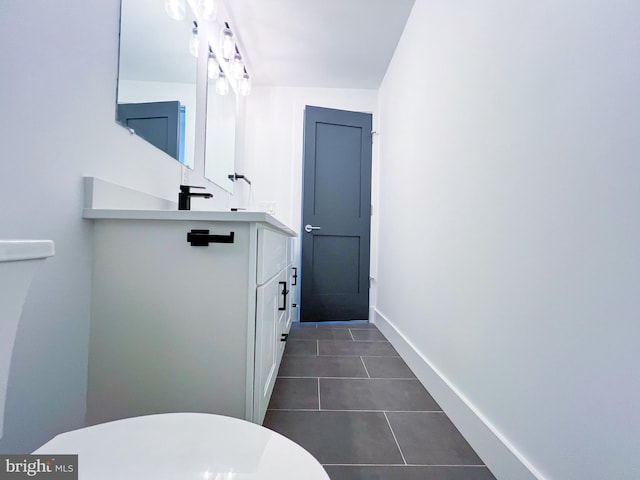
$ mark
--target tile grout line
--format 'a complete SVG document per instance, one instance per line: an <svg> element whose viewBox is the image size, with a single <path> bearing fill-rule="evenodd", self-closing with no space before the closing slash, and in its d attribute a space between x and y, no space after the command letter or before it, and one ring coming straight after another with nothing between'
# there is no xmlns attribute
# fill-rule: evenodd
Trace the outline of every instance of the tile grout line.
<svg viewBox="0 0 640 480"><path fill-rule="evenodd" d="M419 382L417 378L405 378L399 377L395 378L389 377L369 377L347 376L328 376L327 375L320 377L323 378L329 379L352 380L363 380L367 379L378 380L403 381ZM313 378L317 378L317 375L278 375L278 378L291 378L296 379Z"/></svg>
<svg viewBox="0 0 640 480"><path fill-rule="evenodd" d="M367 339L365 340L354 340L355 342L366 343L390 343L386 340L373 340ZM347 339L346 341L348 341Z"/></svg>
<svg viewBox="0 0 640 480"><path fill-rule="evenodd" d="M403 358L399 355L361 355L355 354L349 355L339 354L337 355L332 353L322 354L318 353L319 347L316 347L316 353L310 355L306 353L285 353L285 356L290 357L361 357L384 358Z"/></svg>
<svg viewBox="0 0 640 480"><path fill-rule="evenodd" d="M322 411L327 412L346 412L369 413L382 413L386 412L395 413L413 413L436 414L442 414L445 412L433 410L383 410L361 409L322 409ZM270 408L267 410L276 411L317 411L319 410L308 408Z"/></svg>
<svg viewBox="0 0 640 480"><path fill-rule="evenodd" d="M335 464L323 463L322 466L345 466L368 467L429 467L441 467L464 468L487 468L485 464L479 465L458 465L436 464L375 464Z"/></svg>
<svg viewBox="0 0 640 480"><path fill-rule="evenodd" d="M328 354L326 355L320 355L323 356L327 356L346 357L361 356L375 358L401 358L400 355L370 355L372 354L357 355L353 354L349 355L332 354Z"/></svg>
<svg viewBox="0 0 640 480"><path fill-rule="evenodd" d="M323 354L319 356L328 357L336 357L351 358L361 356L368 358L402 358L398 355L382 355L360 354L337 354L331 353L329 354ZM313 354L293 354L285 353L286 356L298 356L296 357L304 356L308 357L313 356L317 356L319 355ZM320 340L311 340L318 344ZM359 343L358 341L350 343ZM290 342L290 340L287 341Z"/></svg>
<svg viewBox="0 0 640 480"><path fill-rule="evenodd" d="M360 356L360 359L362 363L366 373L367 373L368 378L370 379L372 378L369 373L365 363L362 356Z"/></svg>
<svg viewBox="0 0 640 480"><path fill-rule="evenodd" d="M408 465L403 453L398 442L395 434L388 418L386 411L382 413L384 414L384 415L391 432L394 439L401 455L403 461L405 465Z"/></svg>
<svg viewBox="0 0 640 480"><path fill-rule="evenodd" d="M297 379L301 379L318 378L318 374L314 375L310 375L306 376L298 375L279 375L278 378ZM362 380L369 379L366 377L339 377L327 376L323 376L319 378L334 379L357 380ZM404 380L403 378L399 380Z"/></svg>

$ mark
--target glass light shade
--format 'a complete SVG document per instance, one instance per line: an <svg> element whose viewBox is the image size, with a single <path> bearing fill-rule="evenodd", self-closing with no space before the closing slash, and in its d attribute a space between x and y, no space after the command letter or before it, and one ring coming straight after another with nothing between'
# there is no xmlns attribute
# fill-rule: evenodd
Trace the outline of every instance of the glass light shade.
<svg viewBox="0 0 640 480"><path fill-rule="evenodd" d="M196 10L201 19L206 20L211 20L216 18L217 14L217 2L214 0L197 0Z"/></svg>
<svg viewBox="0 0 640 480"><path fill-rule="evenodd" d="M247 96L250 94L251 88L251 84L249 75L245 72L242 78L241 78L239 82L238 89L239 93L243 96Z"/></svg>
<svg viewBox="0 0 640 480"><path fill-rule="evenodd" d="M224 73L220 72L216 81L216 93L220 95L227 95L229 91L229 84L227 79Z"/></svg>
<svg viewBox="0 0 640 480"><path fill-rule="evenodd" d="M198 57L199 47L198 28L193 28L192 33L192 35L189 42L189 50L192 56L196 57L197 58Z"/></svg>
<svg viewBox="0 0 640 480"><path fill-rule="evenodd" d="M235 50L235 46L232 31L228 28L224 28L221 35L222 35L221 40L222 57L227 63L231 59Z"/></svg>
<svg viewBox="0 0 640 480"><path fill-rule="evenodd" d="M230 67L231 74L234 79L238 80L242 78L244 71L244 66L241 55L238 53L236 53L233 58Z"/></svg>
<svg viewBox="0 0 640 480"><path fill-rule="evenodd" d="M175 20L181 20L185 18L186 7L185 4L185 0L165 0L165 10L169 17Z"/></svg>
<svg viewBox="0 0 640 480"><path fill-rule="evenodd" d="M209 52L208 63L207 70L209 79L214 79L216 78L219 71L219 64L215 55L213 52Z"/></svg>

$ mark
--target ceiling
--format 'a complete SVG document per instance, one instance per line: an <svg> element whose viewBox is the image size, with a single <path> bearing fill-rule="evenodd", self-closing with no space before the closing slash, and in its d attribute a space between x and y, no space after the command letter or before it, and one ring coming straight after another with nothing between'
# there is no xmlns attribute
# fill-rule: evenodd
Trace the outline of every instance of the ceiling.
<svg viewBox="0 0 640 480"><path fill-rule="evenodd" d="M254 85L267 85L309 87L330 87L368 89L379 88L415 0L226 0L230 23L238 39Z"/></svg>

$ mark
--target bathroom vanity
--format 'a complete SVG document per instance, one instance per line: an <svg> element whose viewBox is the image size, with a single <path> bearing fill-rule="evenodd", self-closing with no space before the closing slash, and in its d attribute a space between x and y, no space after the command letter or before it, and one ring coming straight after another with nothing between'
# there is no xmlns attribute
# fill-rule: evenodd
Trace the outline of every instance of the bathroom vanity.
<svg viewBox="0 0 640 480"><path fill-rule="evenodd" d="M231 212L85 209L83 217L93 219L95 230L88 382L87 423L94 424L134 416L171 412L196 412L220 414L262 423L273 388L291 321L291 288L294 283L292 240L296 233L264 212Z"/></svg>

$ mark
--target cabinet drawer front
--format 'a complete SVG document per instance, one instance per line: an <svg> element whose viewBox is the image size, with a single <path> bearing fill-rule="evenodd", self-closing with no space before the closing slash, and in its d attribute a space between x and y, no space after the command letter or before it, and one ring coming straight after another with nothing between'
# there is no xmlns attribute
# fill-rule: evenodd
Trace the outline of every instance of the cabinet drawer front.
<svg viewBox="0 0 640 480"><path fill-rule="evenodd" d="M289 237L273 231L265 229L258 229L258 236L257 278L257 284L262 285L288 265L289 246Z"/></svg>

